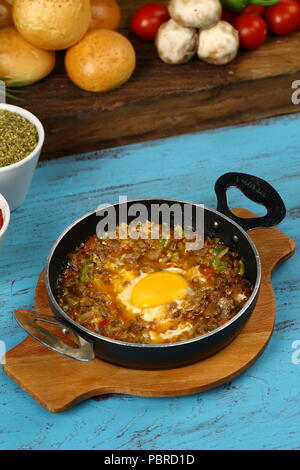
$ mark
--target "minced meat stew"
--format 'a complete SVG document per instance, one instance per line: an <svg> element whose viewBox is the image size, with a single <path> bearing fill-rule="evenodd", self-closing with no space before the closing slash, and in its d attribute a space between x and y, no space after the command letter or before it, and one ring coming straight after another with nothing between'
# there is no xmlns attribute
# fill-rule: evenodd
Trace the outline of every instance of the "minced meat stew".
<svg viewBox="0 0 300 470"><path fill-rule="evenodd" d="M252 286L245 276L245 265L237 253L218 238L206 238L202 248L190 251L186 249L187 239L183 231L180 239L175 237L175 229L171 230L169 238L147 239L124 239L93 236L68 255L68 265L59 279L57 293L57 302L68 316L84 327L98 334L121 341L146 344L157 344L175 342L197 337L214 330L227 322L239 312L251 294Z"/></svg>

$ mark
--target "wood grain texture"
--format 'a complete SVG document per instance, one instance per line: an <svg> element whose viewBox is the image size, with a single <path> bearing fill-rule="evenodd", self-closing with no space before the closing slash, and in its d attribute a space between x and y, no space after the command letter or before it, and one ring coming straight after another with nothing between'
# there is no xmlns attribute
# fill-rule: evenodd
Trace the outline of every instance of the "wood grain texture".
<svg viewBox="0 0 300 470"><path fill-rule="evenodd" d="M249 125L205 131L197 134L179 136L168 139L41 162L35 173L28 197L22 206L12 213L11 222L3 248L0 253L0 340L4 341L8 351L25 339L25 334L13 319L13 311L19 308L34 309L34 290L48 253L55 239L73 220L94 209L101 203L117 203L119 194L132 198L155 197L178 198L202 203L212 208L217 207L213 189L216 179L227 171L239 171L256 175L270 182L283 198L287 208L287 216L280 225L280 230L296 241L297 246L300 242L300 205L299 196L300 168L300 114L294 114ZM60 449L152 450L243 449L299 449L300 435L299 424L300 378L300 348L296 342L300 340L300 251L296 250L295 255L273 272L272 283L276 299L276 321L271 339L261 358L240 376L218 387L198 394L163 398L139 397L131 395L107 394L83 402L64 413L50 414L26 393L0 369L0 449ZM263 216L261 207L248 202L238 190L230 189L228 195L230 207L244 207Z"/></svg>
<svg viewBox="0 0 300 470"><path fill-rule="evenodd" d="M149 371L129 369L115 365L96 359L88 363L80 363L53 352L29 337L6 354L5 372L49 412L63 412L81 401L101 394L114 393L128 394L147 397L172 397L200 392L223 384L231 380L251 366L260 355L270 339L275 321L275 303L270 280L272 271L278 264L292 255L294 251L294 242L277 229L260 229L252 232L251 236L258 249L262 264L262 282L257 305L249 320L239 335L230 345L210 358L188 366L173 369ZM37 285L35 301L35 312L52 316L51 308L48 303L43 273ZM254 216L251 212L239 209L234 211L238 216L245 217Z"/></svg>
<svg viewBox="0 0 300 470"><path fill-rule="evenodd" d="M137 55L137 68L130 81L119 89L103 94L98 94L82 91L70 82L64 70L64 52L57 53L57 65L53 74L42 81L28 88L25 100L21 105L33 112L42 120L46 131L46 139L42 159L54 158L81 152L86 152L169 136L240 123L282 114L298 112L299 108L291 103L292 81L299 79L300 69L297 51L299 47L300 33L280 38L269 38L268 42L257 50L249 52L241 52L236 60L227 66L219 67L202 63L196 57L186 65L172 66L162 63L158 57L153 44L137 39L129 30L130 20L138 6L148 3L148 0L121 0L123 18L121 31L133 42Z"/></svg>

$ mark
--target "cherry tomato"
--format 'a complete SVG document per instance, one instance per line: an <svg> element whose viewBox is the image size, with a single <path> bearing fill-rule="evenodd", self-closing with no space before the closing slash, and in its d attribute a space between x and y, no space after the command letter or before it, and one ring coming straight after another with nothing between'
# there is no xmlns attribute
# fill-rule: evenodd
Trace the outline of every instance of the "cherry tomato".
<svg viewBox="0 0 300 470"><path fill-rule="evenodd" d="M300 4L293 0L282 0L281 2L275 5L268 7L266 15L266 20L269 28L271 32L277 35L284 35L289 34L299 29L300 25Z"/></svg>
<svg viewBox="0 0 300 470"><path fill-rule="evenodd" d="M259 16L251 14L243 14L234 19L234 27L238 30L240 39L240 46L242 49L251 50L256 49L265 42L267 35L267 26L265 21Z"/></svg>
<svg viewBox="0 0 300 470"><path fill-rule="evenodd" d="M4 0L0 0L0 28L3 28L13 23L12 16L12 7Z"/></svg>
<svg viewBox="0 0 300 470"><path fill-rule="evenodd" d="M91 0L91 16L90 29L104 29L117 30L119 26L121 17L120 8L118 4L115 0Z"/></svg>
<svg viewBox="0 0 300 470"><path fill-rule="evenodd" d="M131 29L136 35L142 39L151 41L155 39L156 34L161 24L168 20L170 16L166 7L162 5L155 3L151 3L139 8L133 17L131 25Z"/></svg>
<svg viewBox="0 0 300 470"><path fill-rule="evenodd" d="M234 13L224 8L223 7L222 12L221 20L225 21L231 24L233 24L234 19L235 17Z"/></svg>
<svg viewBox="0 0 300 470"><path fill-rule="evenodd" d="M241 12L244 14L254 14L263 17L265 13L266 9L266 7L264 6L249 5Z"/></svg>

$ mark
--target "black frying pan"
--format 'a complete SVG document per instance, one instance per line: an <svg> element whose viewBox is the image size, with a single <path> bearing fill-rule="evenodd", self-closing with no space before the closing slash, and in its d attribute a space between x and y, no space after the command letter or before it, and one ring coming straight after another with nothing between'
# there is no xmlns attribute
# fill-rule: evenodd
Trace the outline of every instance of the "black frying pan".
<svg viewBox="0 0 300 470"><path fill-rule="evenodd" d="M204 231L206 236L218 236L228 245L234 248L245 263L246 275L253 285L253 292L243 308L227 323L207 334L188 340L164 344L140 344L123 342L99 335L79 325L60 308L55 299L58 278L66 266L67 255L93 234L100 217L94 212L87 214L67 228L56 241L48 257L45 274L48 298L56 319L33 312L22 310L15 312L16 320L30 335L50 348L69 357L82 361L90 361L96 356L104 360L127 367L147 369L156 369L171 368L186 365L203 359L215 353L232 341L244 325L255 306L258 297L261 278L261 265L258 252L247 232L258 227L271 227L281 222L286 212L283 201L274 188L262 179L242 173L227 173L218 179L215 186L218 201L217 210L204 208ZM266 207L267 213L264 217L242 218L235 216L228 207L226 191L230 187L237 187L251 200ZM145 199L141 200L128 201L128 207L138 202L144 204L148 209L151 221L151 205L165 203L171 207L175 202L183 207L186 203L193 209L190 224L194 228L198 211L201 206L186 201L163 199ZM79 347L72 347L56 335L42 327L37 322L53 323L61 327L62 332L71 334ZM120 214L120 204L116 204L112 207ZM131 223L128 216L126 222Z"/></svg>

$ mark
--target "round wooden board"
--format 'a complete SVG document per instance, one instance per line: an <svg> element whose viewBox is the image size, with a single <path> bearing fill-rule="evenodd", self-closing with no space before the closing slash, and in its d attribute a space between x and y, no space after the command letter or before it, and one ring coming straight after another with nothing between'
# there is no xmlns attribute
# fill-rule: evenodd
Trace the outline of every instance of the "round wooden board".
<svg viewBox="0 0 300 470"><path fill-rule="evenodd" d="M292 255L295 248L294 241L278 230L273 229L258 229L250 233L258 249L261 257L263 272L259 298L256 306L247 323L239 335L230 345L210 358L185 367L163 370L146 371L125 368L96 359L89 363L81 363L55 353L29 337L7 353L4 371L38 402L50 412L61 412L88 398L103 394L116 393L155 397L167 397L191 394L213 388L233 379L252 365L267 345L272 333L275 321L275 301L270 280L272 272L278 264ZM47 299L43 272L37 284L35 302L36 312L53 315ZM254 215L248 211L236 208L235 213L246 218Z"/></svg>

